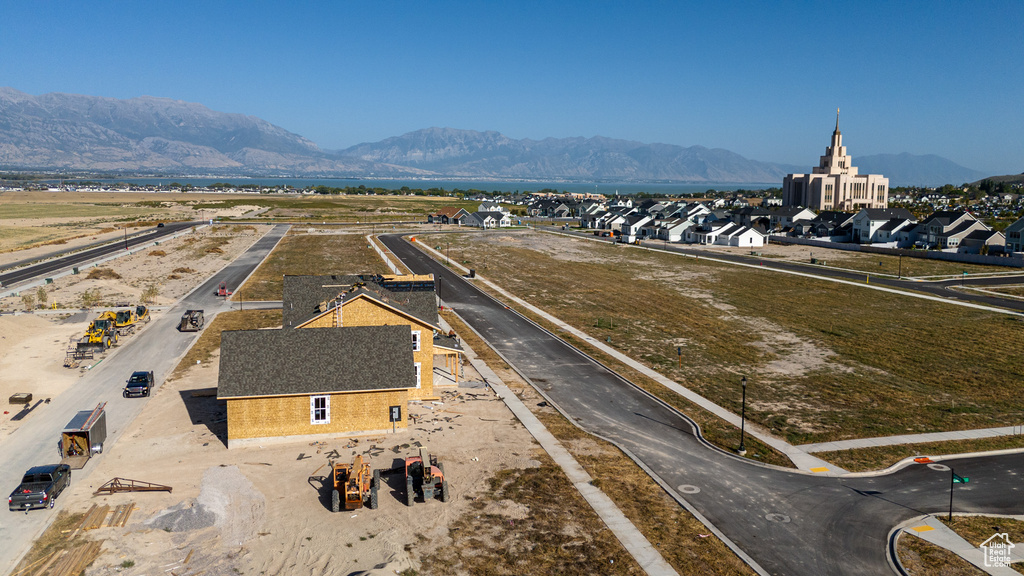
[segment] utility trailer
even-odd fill
[[[103,446],[107,433],[105,409],[106,403],[102,403],[90,411],[79,411],[62,432],[58,445],[60,455],[62,459],[60,464],[67,464],[72,469],[80,469],[84,467],[91,456],[102,452]]]
[[[187,310],[182,316],[178,328],[180,332],[198,332],[204,327],[204,319],[203,310]]]

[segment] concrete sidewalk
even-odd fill
[[[574,458],[490,368],[487,364],[476,358],[472,349],[462,342],[466,357],[483,380],[504,401],[506,405],[556,463],[626,549],[649,575],[678,575],[636,527],[624,516],[611,499],[590,483],[592,479]],[[439,376],[448,383],[455,383],[442,372],[435,375],[435,386]],[[443,329],[450,330],[451,326],[442,318],[440,322]]]
[[[954,441],[1005,436],[1015,436],[1024,434],[1024,425],[1018,426],[930,433],[902,435],[847,440],[800,445],[795,448],[811,453],[894,445],[898,445],[946,441]]]
[[[996,576],[1019,576],[1020,573],[1009,567],[997,567],[985,566],[984,554],[981,548],[974,546],[934,516],[930,515],[910,520],[904,524],[903,530],[935,545],[949,550],[988,574]]]
[[[600,341],[569,325],[559,319],[511,294],[477,274],[475,281],[484,283],[493,290],[509,300],[554,324],[560,329],[575,336],[682,396],[688,400],[738,428],[741,424],[741,417],[718,405]],[[748,422],[744,427],[747,433],[786,455],[801,470],[828,476],[839,476],[848,472],[832,464],[820,459],[774,435],[759,426]],[[444,256],[423,243],[417,242],[416,246],[440,260]],[[466,268],[452,261],[451,266],[469,272]]]

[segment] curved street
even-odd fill
[[[886,555],[887,535],[897,523],[928,513],[943,513],[949,505],[950,473],[915,464],[888,475],[864,478],[828,478],[760,465],[711,448],[698,441],[688,419],[489,296],[441,264],[426,256],[398,235],[384,235],[379,239],[416,274],[434,273],[442,300],[459,314],[540,391],[587,431],[609,440],[633,455],[667,485],[677,499],[688,501],[736,545],[752,557],[765,573],[783,575],[873,575],[891,573]],[[1024,465],[1024,454],[945,460],[972,482],[957,486],[953,510],[961,512],[1024,513],[1024,504],[1017,476]]]

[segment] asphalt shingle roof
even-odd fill
[[[285,275],[283,286],[283,328],[293,328],[322,313],[318,308],[321,302],[332,300],[362,283],[360,288],[369,296],[411,315],[432,325],[438,325],[437,306],[435,291],[392,291],[382,287],[371,279],[375,277],[371,275],[315,275],[291,276]]]
[[[406,326],[367,326],[360,327],[230,331],[223,331],[218,386],[218,398],[270,396],[410,388],[415,386],[415,372],[410,328]]]

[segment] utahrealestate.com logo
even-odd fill
[[[980,545],[983,552],[985,567],[1009,567],[1011,563],[1011,551],[1015,546],[1010,540],[1007,533],[996,533]]]

